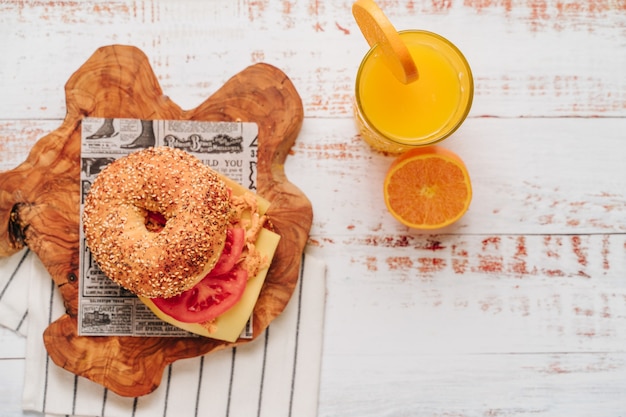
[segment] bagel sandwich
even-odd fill
[[[163,146],[136,151],[111,163],[96,177],[86,198],[83,213],[83,228],[86,242],[97,264],[108,277],[136,295],[159,318],[172,325],[198,335],[233,342],[239,338],[249,322],[281,236],[269,229],[266,214],[270,202],[203,164],[194,156],[182,150]]]

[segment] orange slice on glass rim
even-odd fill
[[[434,145],[425,147],[412,149],[403,154],[394,161],[387,172],[384,183],[384,199],[390,213],[399,221],[409,227],[419,229],[437,229],[450,225],[462,217],[468,209],[472,198],[472,189],[468,171],[464,163],[458,155],[440,146]]]
[[[361,31],[368,43],[370,47],[378,44],[381,49],[386,65],[397,79],[404,84],[408,84],[418,79],[418,70],[408,49],[402,40],[399,34],[387,17],[377,4],[372,0],[357,0],[352,7],[352,13]]]

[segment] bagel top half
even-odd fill
[[[108,277],[133,293],[148,298],[175,296],[191,288],[205,276],[215,265],[224,246],[230,213],[230,192],[218,174],[195,157],[181,150],[168,147],[155,147],[135,152],[116,160],[103,169],[95,179],[86,198],[83,213],[83,227],[86,243],[99,267]],[[150,212],[160,214],[167,220],[162,230],[152,231],[145,225]]]

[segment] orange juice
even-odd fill
[[[401,31],[400,35],[410,52],[419,72],[418,80],[408,84],[403,84],[394,77],[386,65],[381,52],[375,45],[364,58],[357,73],[355,114],[361,135],[374,148],[391,153],[399,153],[415,147],[431,144],[442,140],[454,132],[464,121],[470,109],[473,98],[473,80],[471,70],[465,58],[459,50],[446,39],[434,33],[423,31]]]

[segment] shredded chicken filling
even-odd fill
[[[258,209],[258,203],[254,194],[247,192],[242,195],[236,196],[231,196],[231,216],[230,221],[231,227],[239,227],[245,229],[245,244],[244,249],[240,258],[237,263],[247,270],[249,278],[256,276],[260,270],[268,266],[269,260],[256,249],[255,243],[261,230],[267,219],[265,215],[260,215]]]

